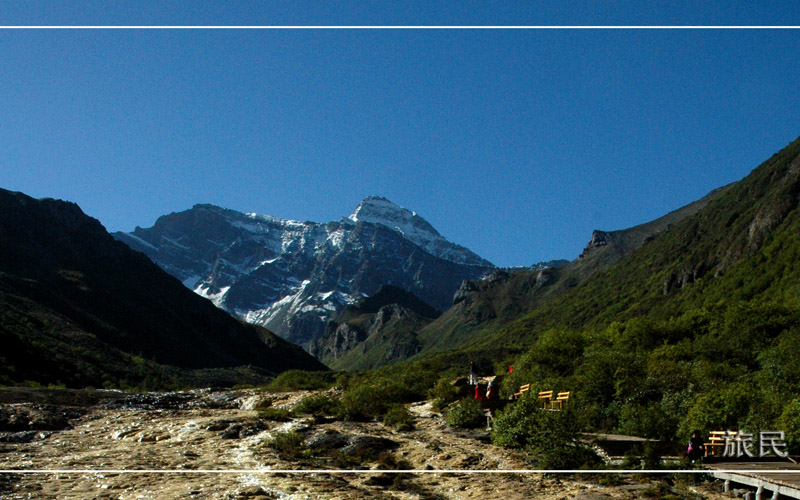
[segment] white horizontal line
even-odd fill
[[[168,469],[146,469],[141,470],[131,469],[8,469],[0,470],[0,474],[255,474],[367,474],[496,474],[646,474],[699,474],[718,473],[741,474],[796,474],[798,470],[768,470],[704,469],[680,470],[629,470],[625,469],[617,470],[540,470],[518,469],[490,470],[403,470],[341,469],[337,470],[331,469],[228,469],[224,470],[210,469],[195,470],[183,469],[172,470]]]

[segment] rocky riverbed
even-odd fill
[[[208,390],[139,394],[62,392],[0,393],[0,486],[1,499],[57,498],[62,499],[284,499],[288,500],[384,498],[389,499],[575,499],[592,500],[648,497],[701,498],[724,498],[711,483],[673,484],[671,480],[610,475],[544,475],[532,473],[482,473],[474,471],[520,470],[532,468],[523,454],[491,445],[486,431],[458,432],[447,428],[441,415],[424,403],[409,406],[416,419],[415,430],[398,432],[378,422],[345,422],[307,416],[280,421],[267,418],[258,408],[292,409],[308,392],[270,394],[247,390]],[[300,438],[295,451],[278,451],[267,444],[281,434]],[[407,469],[414,472],[385,472]]]

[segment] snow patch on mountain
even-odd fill
[[[215,306],[222,308],[226,296],[231,287],[229,286],[222,287],[218,292],[214,293],[210,292],[211,288],[208,284],[203,283],[198,286],[194,290],[195,293],[212,301]]]
[[[338,229],[333,231],[328,234],[327,240],[333,248],[342,249],[346,238],[346,232],[342,229]]]

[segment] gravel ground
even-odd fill
[[[0,497],[6,499],[54,498],[65,499],[326,499],[337,500],[366,498],[519,500],[532,498],[585,500],[649,498],[725,498],[714,484],[673,484],[672,479],[609,475],[544,475],[535,473],[499,473],[490,471],[530,469],[525,457],[518,452],[493,446],[484,431],[456,432],[445,426],[442,416],[423,403],[408,407],[416,417],[416,429],[400,433],[378,422],[356,423],[302,417],[283,422],[260,419],[256,407],[290,408],[309,393],[259,394],[252,391],[202,391],[183,393],[159,393],[119,397],[84,408],[26,403],[3,404],[0,409],[7,428],[0,420],[0,469],[11,472],[0,473]],[[298,454],[278,453],[267,444],[276,434],[295,431],[304,437]],[[22,423],[36,421],[40,427],[59,427],[54,429],[30,429]],[[417,472],[395,473],[381,470],[409,468]],[[346,470],[359,472],[337,473],[326,470]]]

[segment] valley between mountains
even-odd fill
[[[625,434],[652,443],[626,457],[631,467],[694,467],[677,456],[694,429],[706,434],[719,429],[780,430],[790,455],[800,455],[800,142],[799,138],[758,166],[746,177],[655,220],[626,230],[595,231],[578,259],[503,270],[445,239],[417,214],[378,197],[366,198],[348,218],[323,224],[294,222],[204,205],[160,218],[153,227],[113,236],[75,204],[0,190],[0,383],[23,397],[2,402],[0,462],[10,470],[90,468],[200,470],[204,468],[369,470],[361,475],[314,473],[195,475],[190,476],[64,473],[41,480],[18,472],[2,474],[2,492],[7,497],[192,498],[550,498],[717,497],[705,485],[635,479],[561,478],[508,474],[488,477],[450,470],[542,469],[569,470],[609,465],[585,434]],[[490,380],[499,399],[491,434],[484,432],[485,408],[471,396],[486,390]],[[535,395],[546,391],[570,393],[566,406],[544,408]],[[464,384],[468,372],[484,381],[473,388]],[[386,469],[423,471],[408,475],[384,475]],[[528,395],[507,402],[524,385]]]
[[[250,323],[262,326],[301,346],[332,368],[370,369],[402,361],[425,352],[462,346],[475,327],[497,326],[549,299],[561,295],[596,272],[607,269],[677,222],[691,216],[728,188],[717,189],[704,198],[656,220],[626,230],[609,232],[595,231],[581,256],[573,262],[558,260],[515,269],[500,269],[465,248],[446,240],[424,218],[381,197],[366,197],[349,216],[330,223],[297,222],[264,215],[245,214],[211,205],[197,205],[187,211],[164,215],[150,229],[136,228],[132,233],[114,233],[114,237],[146,255],[194,292],[212,301],[216,306]],[[472,303],[490,289],[508,288],[507,303],[492,304],[476,311]]]

